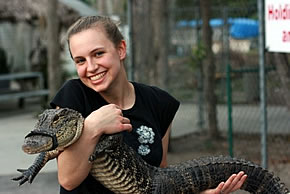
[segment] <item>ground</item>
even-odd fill
[[[229,155],[228,142],[226,135],[222,135],[222,137],[217,140],[210,140],[207,136],[200,133],[193,133],[182,137],[171,139],[170,144],[170,150],[168,156],[168,160],[170,164],[173,164],[203,156],[214,155]],[[270,171],[274,173],[274,175],[279,176],[282,181],[286,184],[287,188],[290,188],[290,136],[283,135],[283,136],[275,135],[267,138],[271,140],[268,144],[268,155],[269,161],[268,165]],[[261,164],[260,143],[260,138],[258,135],[248,134],[235,134],[233,139],[234,145],[233,152],[235,157],[242,158],[246,159],[258,164]],[[243,192],[236,192],[239,193],[245,193]]]

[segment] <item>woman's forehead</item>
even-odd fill
[[[106,48],[114,46],[112,42],[107,37],[104,31],[103,31],[99,29],[88,29],[73,35],[70,39],[70,49],[72,53],[73,57],[76,53],[76,55],[81,55],[96,49],[97,48]]]

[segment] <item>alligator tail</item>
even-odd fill
[[[189,161],[175,165],[170,166],[164,169],[159,169],[159,172],[155,175],[153,183],[153,189],[152,193],[165,193],[171,194],[181,193],[188,194],[199,193],[204,190],[217,187],[220,182],[225,181],[233,174],[237,174],[238,172],[243,171],[247,174],[247,178],[241,189],[252,193],[261,194],[259,193],[268,194],[288,194],[289,190],[285,186],[278,177],[274,177],[274,175],[267,170],[249,161],[223,156],[216,156],[214,157],[206,157]]]

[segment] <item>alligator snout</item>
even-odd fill
[[[48,136],[36,135],[31,135],[33,136],[26,137],[22,146],[22,149],[25,153],[30,154],[34,154],[50,150],[53,148],[53,138]]]

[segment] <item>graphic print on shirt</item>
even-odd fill
[[[144,156],[149,154],[151,150],[150,149],[149,144],[153,144],[154,142],[154,138],[155,134],[152,129],[152,128],[142,125],[136,131],[138,135],[139,135],[138,140],[141,145],[139,145],[138,150],[138,152],[139,154]]]

